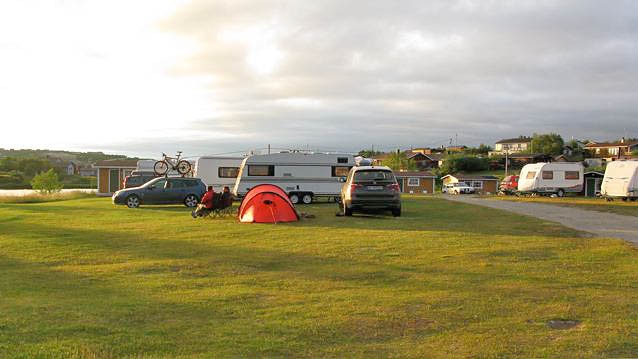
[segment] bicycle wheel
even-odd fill
[[[164,161],[157,161],[154,165],[154,171],[157,176],[161,176],[166,174],[167,173],[169,168],[168,164]]]
[[[190,172],[191,170],[191,165],[188,161],[184,160],[180,160],[177,165],[177,169],[178,173],[184,175]]]

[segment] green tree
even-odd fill
[[[470,156],[463,154],[457,154],[446,157],[440,169],[440,174],[444,175],[459,172],[475,172],[487,170],[489,167],[489,162],[487,158],[478,157],[476,156]]]
[[[638,148],[634,149],[631,153],[633,157],[638,157]]]
[[[487,155],[492,149],[489,145],[481,144],[477,147],[472,147],[468,148],[465,152],[469,154],[480,155]]]
[[[374,157],[379,155],[383,153],[379,151],[369,150],[364,149],[364,150],[359,151],[358,156],[361,156],[365,158],[374,158]]]
[[[59,180],[57,173],[52,169],[47,170],[49,171],[39,173],[32,179],[31,184],[32,188],[38,191],[43,194],[48,194],[58,192],[64,187]]]
[[[396,171],[400,171],[417,170],[416,163],[412,160],[407,158],[407,154],[402,152],[394,152],[389,155],[389,157],[383,160],[383,165],[387,166]]]
[[[559,134],[553,133],[548,134],[534,134],[532,138],[530,151],[533,153],[539,153],[547,155],[554,156],[559,155],[563,153],[564,142],[562,138]]]

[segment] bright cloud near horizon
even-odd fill
[[[563,136],[601,140],[638,135],[638,1],[537,0],[503,1],[468,0],[394,1],[157,1],[6,1],[0,2],[0,147],[96,150],[142,156],[182,150],[188,155],[223,153],[267,146],[351,151],[374,146],[384,149],[414,146],[439,146],[458,136],[459,142],[472,145],[538,132],[560,132]]]

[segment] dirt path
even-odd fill
[[[484,206],[508,211],[539,218],[545,220],[559,223],[567,227],[582,231],[588,232],[600,237],[612,237],[624,239],[638,246],[638,218],[634,217],[561,206],[546,204],[523,202],[517,202],[494,200],[470,196],[462,196],[445,195],[440,198],[442,198],[453,201]]]

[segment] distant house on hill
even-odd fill
[[[79,167],[76,163],[72,162],[68,162],[68,163],[66,167],[66,174],[69,175],[74,175],[79,173]]]
[[[503,155],[507,152],[509,154],[525,152],[530,150],[532,138],[524,136],[519,136],[518,138],[514,138],[504,139],[500,140],[495,143],[494,150],[489,152],[489,156],[494,156]]]
[[[444,161],[446,155],[442,153],[424,153],[419,150],[409,150],[403,152],[408,160],[413,160],[419,170],[426,170],[435,168],[439,168]],[[393,154],[387,153],[376,156],[373,160],[373,164],[379,166],[388,164],[386,160]]]
[[[453,145],[445,147],[445,151],[449,154],[456,153],[458,153],[466,151],[468,147],[464,145]]]
[[[624,137],[618,141],[612,142],[591,142],[585,145],[585,150],[589,157],[601,159],[605,161],[614,161],[620,159],[632,157],[631,153],[638,148],[638,140],[634,139],[629,140],[624,138]]]
[[[95,176],[97,175],[97,170],[94,168],[90,166],[81,166],[78,171],[79,175],[84,177]]]

